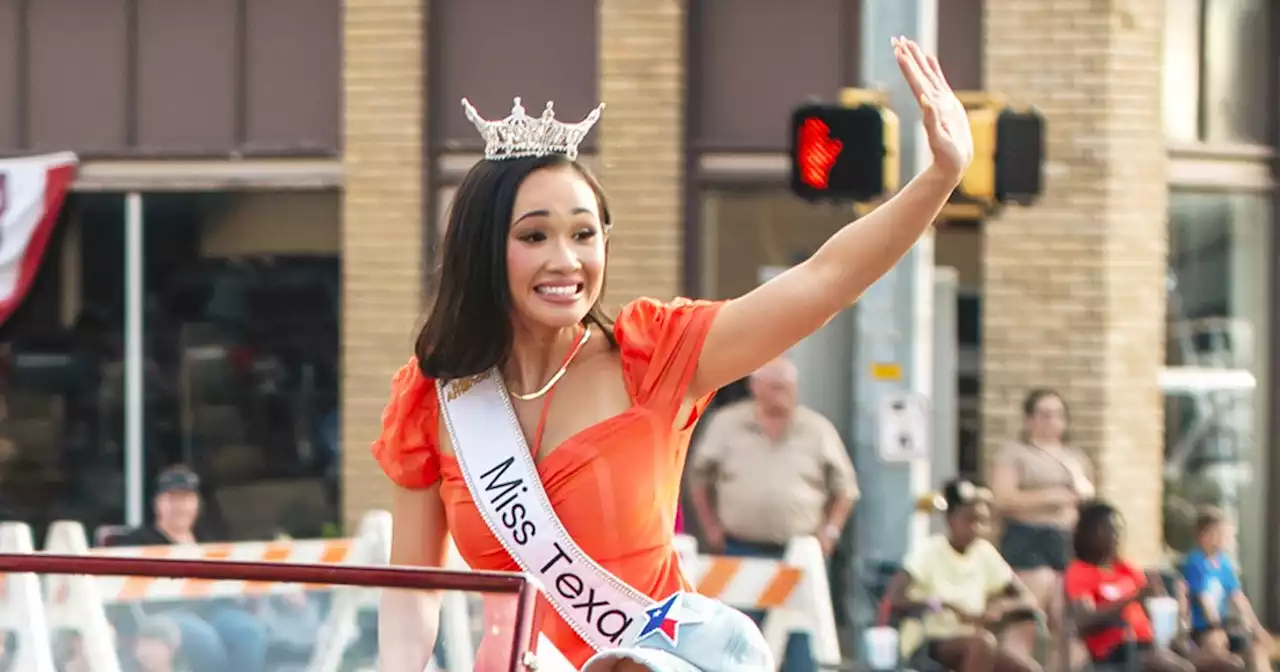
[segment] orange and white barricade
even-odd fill
[[[0,633],[12,632],[16,635],[17,649],[12,669],[33,672],[56,672],[49,629],[41,593],[40,577],[33,573],[15,573],[11,574],[0,574]],[[34,544],[30,527],[24,523],[16,522],[0,522],[0,552],[11,553],[34,553]]]
[[[798,537],[789,543],[782,560],[761,558],[716,556],[692,553],[692,560],[687,560],[690,548],[696,549],[696,541],[685,535],[678,535],[676,543],[683,567],[699,593],[715,598],[737,609],[767,612],[761,629],[777,659],[782,660],[788,633],[795,631],[808,632],[811,637],[814,659],[821,665],[838,665],[841,661],[838,638],[825,561],[819,542],[815,537]]]
[[[118,672],[115,637],[106,614],[107,605],[144,605],[149,602],[285,594],[324,587],[299,584],[144,577],[122,577],[69,575],[50,577],[45,586],[45,600],[50,628],[67,628],[81,631],[86,652],[95,672]],[[45,550],[62,554],[96,554],[114,556],[219,561],[250,561],[382,565],[389,564],[392,519],[387,511],[374,511],[365,515],[354,538],[89,549],[83,525],[72,521],[59,521],[50,528]],[[317,637],[317,646],[306,668],[308,672],[337,672],[345,651],[358,635],[358,613],[367,608],[376,608],[378,589],[334,585],[331,607]],[[466,645],[468,639],[447,642],[450,672],[471,669],[469,647],[459,651],[453,647]],[[456,658],[467,666],[461,668],[453,662]]]

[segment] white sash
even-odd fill
[[[470,493],[488,527],[523,571],[539,579],[553,608],[580,637],[598,651],[631,644],[649,619],[645,612],[654,606],[654,601],[617,578],[590,558],[567,533],[549,500],[500,375],[492,370],[476,376],[437,384],[440,402],[459,466]]]

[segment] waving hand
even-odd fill
[[[950,87],[936,58],[925,54],[917,43],[899,37],[893,41],[897,63],[921,108],[923,115],[923,123],[936,167],[959,177],[972,161],[974,153],[970,128],[965,109]]]

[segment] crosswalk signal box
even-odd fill
[[[868,201],[877,199],[896,191],[899,179],[898,144],[898,120],[891,110],[879,102],[863,101],[850,105],[826,104],[804,104],[793,110],[790,128],[791,188],[796,195],[811,201]]]
[[[976,203],[988,207],[997,204],[1011,204],[1030,205],[1043,191],[1043,166],[1045,154],[1045,120],[1035,109],[1018,109],[1006,105],[997,97],[981,92],[959,92],[959,96],[965,104],[975,151],[974,161],[964,175],[953,201]]]

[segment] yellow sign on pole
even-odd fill
[[[888,362],[877,362],[872,364],[871,369],[871,374],[872,378],[878,381],[896,382],[902,380],[903,376],[903,370],[901,364]]]

